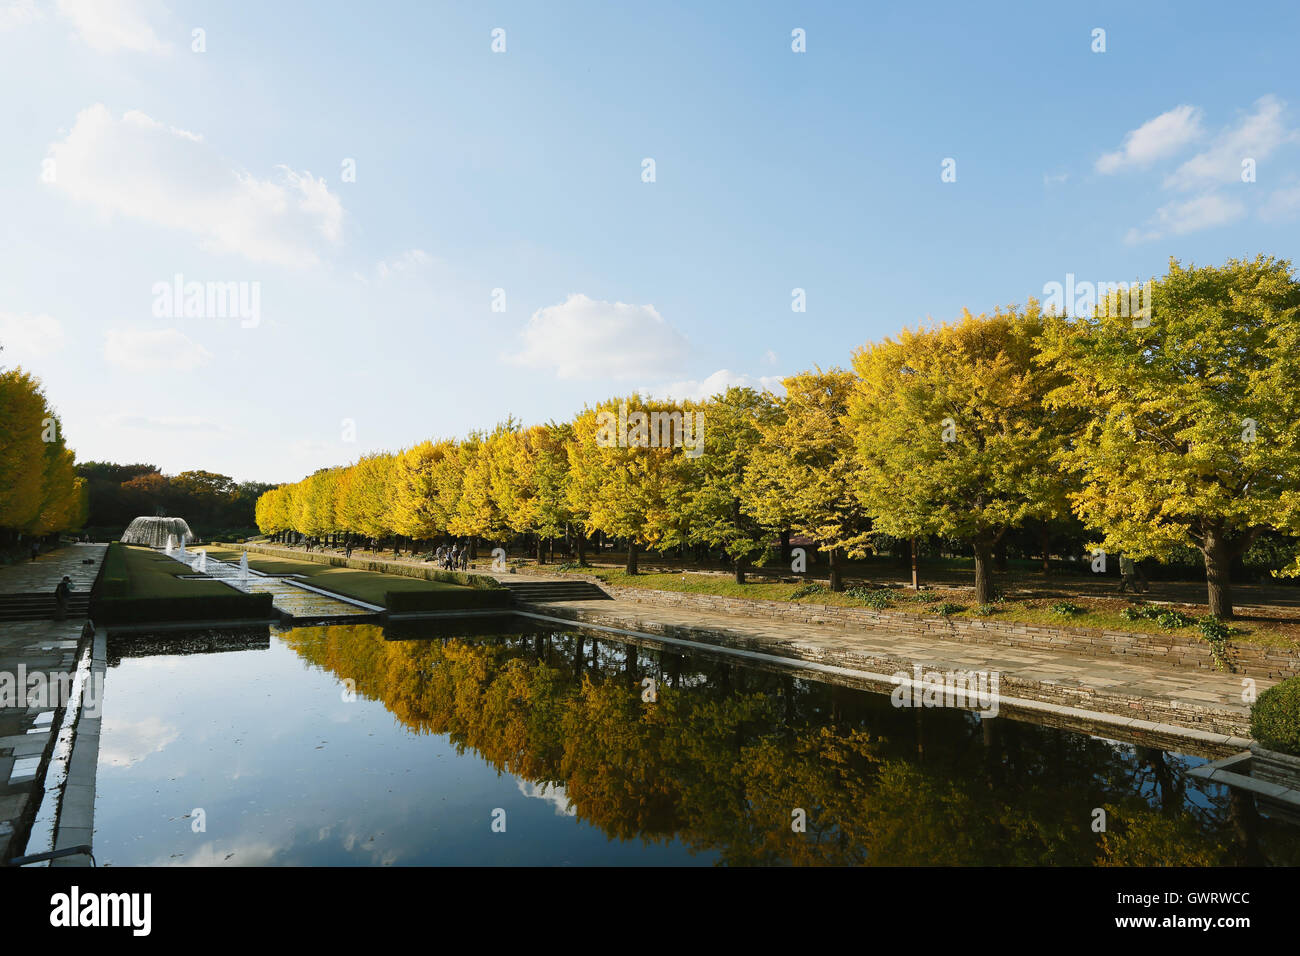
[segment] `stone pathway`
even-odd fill
[[[86,620],[71,618],[61,622],[47,621],[12,622],[0,625],[0,692],[7,696],[0,700],[0,863],[21,854],[28,848],[29,834],[39,814],[43,828],[53,834],[53,812],[59,793],[46,790],[51,764],[71,750],[72,729],[64,724],[63,702],[53,693],[44,694],[45,699],[24,696],[23,690],[33,688],[31,675],[39,674],[51,691],[57,686],[71,687],[79,658],[78,652]],[[0,594],[51,592],[64,575],[71,577],[75,591],[90,591],[107,546],[80,543],[55,550],[34,561],[0,567]]]
[[[1055,651],[976,644],[833,626],[772,621],[698,609],[660,606],[614,598],[610,600],[572,601],[532,605],[531,609],[560,617],[653,634],[687,637],[798,659],[885,673],[918,665],[925,671],[973,670],[1000,673],[1004,693],[1182,726],[1221,735],[1248,736],[1249,704],[1243,701],[1243,679],[1233,674],[1168,668],[1122,656],[1087,657]],[[1272,681],[1255,679],[1257,691],[1263,691]]]
[[[103,544],[72,544],[42,555],[35,562],[25,561],[15,564],[0,566],[0,594],[51,592],[64,575],[70,576],[75,591],[88,592],[96,579],[107,545]]]

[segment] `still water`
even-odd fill
[[[1005,718],[984,721],[965,710],[896,710],[888,697],[818,682],[806,674],[759,670],[718,654],[687,655],[639,647],[593,631],[534,630],[514,622],[509,634],[422,624],[387,633],[375,624],[346,624],[256,632],[110,637],[93,845],[100,865],[1101,865],[1300,864],[1300,831],[1221,788],[1189,779],[1184,772],[1203,760]],[[655,680],[655,701],[641,682]]]

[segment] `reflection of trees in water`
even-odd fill
[[[382,702],[411,732],[445,734],[461,753],[471,749],[496,768],[537,783],[563,785],[579,816],[615,838],[658,842],[676,837],[695,850],[713,849],[730,864],[1211,864],[1237,860],[1225,847],[1235,832],[1225,805],[1189,810],[1181,765],[1159,751],[1132,752],[1080,734],[948,709],[894,709],[886,698],[776,672],[744,668],[725,660],[649,650],[581,633],[508,636],[480,640],[386,641],[378,625],[340,625],[293,630],[283,639],[312,664],[356,682],[359,694]],[[659,684],[657,704],[642,703],[640,677],[653,676]],[[1107,833],[1092,832],[1093,809],[1107,808]],[[807,833],[791,832],[794,808],[806,811]]]
[[[270,650],[270,632],[267,626],[226,629],[212,628],[188,631],[164,632],[109,632],[106,645],[107,666],[118,667],[123,659],[162,656],[179,656],[260,650]]]

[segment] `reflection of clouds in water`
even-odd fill
[[[148,657],[130,658],[132,669],[147,670],[178,671],[185,665],[184,658],[168,657],[162,656],[158,657]]]
[[[563,785],[557,784],[546,784],[538,785],[532,782],[519,779],[517,785],[521,793],[526,797],[540,799],[551,803],[556,807],[556,816],[576,816],[576,808],[572,806]]]
[[[218,846],[212,843],[204,843],[195,849],[175,858],[165,857],[160,858],[143,865],[154,866],[199,866],[203,867],[222,866],[265,866],[272,862],[277,850],[272,844],[261,842],[256,842],[226,846]]]
[[[402,856],[402,847],[391,845],[383,831],[354,829],[350,821],[341,821],[312,830],[296,826],[288,819],[282,833],[248,834],[242,843],[237,835],[233,844],[206,842],[189,849],[182,837],[174,848],[179,854],[173,857],[169,854],[140,864],[148,866],[276,866],[300,858],[309,865],[326,865],[342,863],[361,866],[388,866],[397,863]],[[341,861],[327,848],[325,855],[315,859],[312,844],[339,848],[357,858]],[[194,834],[195,840],[202,839],[202,835]]]
[[[151,754],[159,752],[179,738],[179,729],[174,725],[165,723],[155,716],[133,721],[105,716],[103,723],[100,742],[100,763],[113,767],[129,767],[140,762]]]

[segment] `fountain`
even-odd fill
[[[206,550],[199,551],[191,564],[191,569],[197,573],[206,573],[207,569],[207,554]]]
[[[240,579],[247,582],[248,576],[248,555],[246,550],[241,555],[239,569],[240,567]]]
[[[166,543],[164,550],[167,555],[172,555],[176,547],[176,540],[175,535],[168,533]]]
[[[180,518],[156,516],[144,516],[133,519],[119,540],[124,544],[144,545],[158,550],[167,546],[169,537],[174,537],[180,544],[183,555],[185,543],[195,537],[186,521]]]

